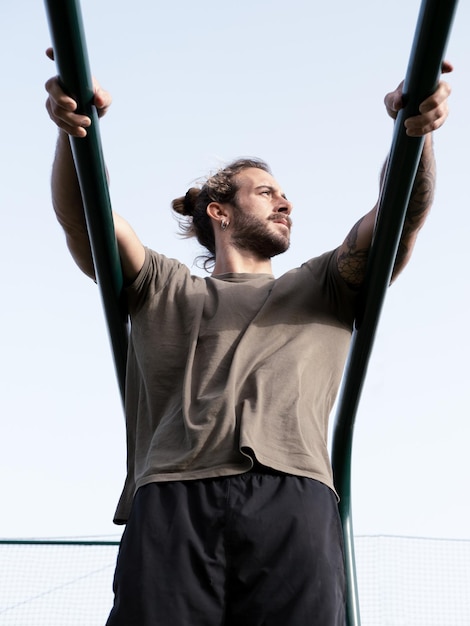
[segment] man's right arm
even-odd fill
[[[75,261],[82,271],[90,277],[95,278],[92,256],[79,184],[74,164],[68,135],[80,138],[86,136],[86,129],[91,123],[88,117],[75,113],[76,107],[75,101],[64,93],[56,77],[46,82],[48,96],[46,107],[51,118],[59,128],[59,134],[52,172],[52,196],[53,206],[58,220],[65,232],[68,247]],[[144,247],[128,223],[118,215],[113,214],[116,236],[125,282],[130,283],[142,268],[145,257]],[[111,97],[95,82],[95,104],[101,117],[111,104]],[[48,50],[48,57],[53,54]]]
[[[67,245],[72,256],[80,269],[88,276],[94,279],[95,275],[89,239],[80,189],[74,164],[68,134],[60,130],[53,165],[51,182],[52,192],[52,203],[57,218],[65,233]]]

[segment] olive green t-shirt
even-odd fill
[[[253,457],[263,464],[283,472],[314,478],[334,489],[327,447],[328,418],[336,396],[349,346],[354,312],[354,292],[348,288],[337,272],[336,250],[317,257],[276,279],[271,274],[226,274],[204,278],[191,275],[187,266],[147,249],[144,266],[134,282],[126,291],[131,324],[126,385],[126,413],[128,460],[128,475],[115,517],[115,523],[124,523],[128,517],[133,497],[138,488],[151,482],[196,479],[242,473],[251,469]]]

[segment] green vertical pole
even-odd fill
[[[373,243],[370,251],[366,276],[359,312],[356,320],[335,418],[332,445],[332,461],[335,483],[341,499],[339,504],[344,536],[348,593],[347,626],[360,626],[360,618],[354,552],[351,504],[351,463],[352,441],[355,418],[379,319],[386,292],[391,278],[407,208],[423,147],[424,139],[407,136],[404,127],[404,120],[418,113],[419,104],[436,89],[458,0],[424,0],[421,6],[403,89],[405,106],[397,116],[392,144],[378,206],[378,215]]]
[[[128,331],[127,326],[127,317],[121,302],[123,278],[115,235],[105,166],[99,132],[98,116],[93,103],[93,88],[80,7],[78,0],[45,0],[46,10],[59,77],[65,89],[78,103],[78,112],[90,117],[92,121],[85,138],[70,138],[73,155],[81,191],[97,280],[99,286],[113,354],[117,378],[123,403],[125,396],[125,379]]]

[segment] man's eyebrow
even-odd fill
[[[254,189],[257,190],[263,188],[270,190],[272,192],[276,192],[276,188],[273,187],[273,186],[265,184],[263,184],[258,186]],[[285,199],[287,200],[287,197],[285,193],[282,193],[281,196]]]

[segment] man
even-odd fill
[[[126,415],[128,442],[128,475],[114,521],[126,524],[115,574],[115,602],[107,626],[239,625],[250,626],[344,626],[345,594],[341,531],[326,444],[328,416],[335,399],[349,345],[356,296],[362,283],[375,221],[375,208],[357,222],[341,245],[276,279],[272,275],[271,258],[289,248],[292,205],[264,162],[252,159],[236,161],[207,179],[201,189],[194,188],[173,202],[173,209],[182,216],[184,229],[208,250],[207,263],[214,262],[210,278],[192,277],[186,267],[144,247],[125,219],[113,216],[126,287],[125,292],[131,323],[126,395]],[[52,179],[53,205],[73,256],[84,273],[95,276],[80,194],[67,136],[84,137],[91,120],[75,113],[76,105],[53,77],[46,84],[48,114],[60,128]],[[404,267],[433,200],[434,164],[431,133],[446,121],[449,86],[441,81],[433,95],[422,103],[419,115],[405,121],[408,135],[425,136],[424,149],[409,207],[393,276]],[[394,118],[401,106],[401,85],[384,99],[387,111]],[[104,115],[112,100],[96,83],[95,104]],[[443,63],[443,73],[453,70],[449,63]]]

